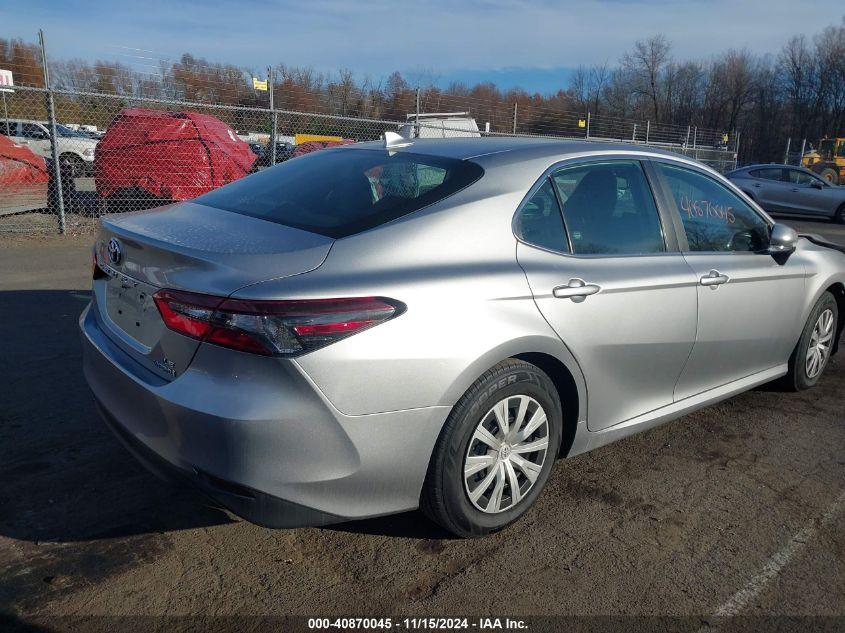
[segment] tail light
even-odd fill
[[[175,290],[162,290],[152,296],[167,327],[188,337],[241,351],[274,356],[296,356],[322,347],[398,316],[405,310],[405,305],[391,299],[376,297],[275,301],[230,299]]]

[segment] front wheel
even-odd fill
[[[516,359],[509,359],[492,368],[476,381],[454,407],[435,446],[421,499],[421,509],[433,520],[454,534],[464,537],[478,537],[503,528],[516,520],[531,507],[548,479],[559,449],[562,435],[562,415],[560,399],[551,379],[536,366]]]
[[[836,300],[830,292],[825,292],[817,302],[810,314],[800,339],[789,361],[789,372],[784,379],[787,387],[791,390],[798,391],[808,389],[816,385],[828,363],[836,340],[838,321],[838,308]]]
[[[825,180],[833,185],[839,185],[839,175],[837,170],[828,167],[821,170],[819,176]]]

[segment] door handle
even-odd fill
[[[761,183],[754,183],[753,186],[757,188],[761,187]]]
[[[798,192],[800,191],[799,188],[793,188],[792,187],[791,192]]]
[[[729,277],[720,273],[719,271],[714,269],[710,271],[707,275],[700,277],[700,285],[708,286],[715,290],[717,286],[725,284],[729,282]]]
[[[582,279],[578,278],[574,278],[569,281],[568,285],[555,287],[553,290],[553,296],[557,298],[570,298],[574,302],[579,303],[584,301],[588,296],[596,294],[600,291],[600,286],[593,284],[588,284]]]

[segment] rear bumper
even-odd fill
[[[95,308],[87,307],[80,318],[84,373],[107,423],[141,463],[162,477],[190,482],[232,512],[252,522],[271,527],[322,525],[416,509],[431,452],[449,407],[437,407],[346,417],[333,408],[295,362],[239,353],[207,345],[201,346],[188,370],[168,383],[145,369],[113,343],[104,330]]]

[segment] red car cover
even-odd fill
[[[47,201],[49,176],[44,158],[34,153],[25,146],[16,144],[5,136],[0,135],[0,202],[0,214],[13,208],[39,208],[47,206]]]
[[[5,136],[0,135],[0,186],[5,192],[12,191],[23,185],[45,183],[49,182],[49,176],[44,158],[32,152],[28,147],[16,144]]]
[[[123,110],[113,121],[95,149],[94,173],[97,191],[100,196],[109,197],[122,190],[138,188],[158,198],[177,200],[191,199],[242,177],[248,173],[256,159],[248,144],[239,138],[230,127],[215,117],[192,112],[168,112],[137,108]]]

